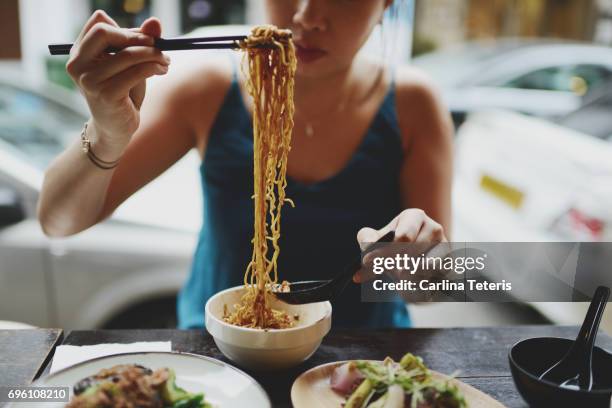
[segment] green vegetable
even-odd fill
[[[203,394],[196,394],[184,399],[180,400],[176,402],[172,405],[172,408],[199,408],[203,399]]]
[[[388,406],[394,407],[399,406],[404,406],[404,402],[406,397],[403,389],[399,385],[395,384],[390,386],[384,395],[368,406],[368,408],[384,408]]]
[[[381,397],[371,404],[368,405],[367,408],[383,408],[385,405],[387,399],[388,393],[383,394]]]
[[[400,360],[400,365],[403,369],[408,370],[419,369],[427,373],[429,372],[428,368],[425,365],[421,357],[417,357],[410,353],[406,353]]]
[[[355,364],[359,370],[371,383],[372,387],[376,389],[376,391],[381,392],[386,391],[389,375],[387,367],[377,362],[365,361],[357,361]]]
[[[362,408],[365,404],[366,400],[367,402],[373,393],[373,384],[367,377],[357,388],[352,394],[349,398],[343,408]]]
[[[162,399],[165,403],[172,404],[181,400],[187,399],[191,396],[188,392],[181,388],[176,385],[176,375],[173,369],[168,369],[168,378],[163,386],[160,391]]]
[[[162,399],[166,405],[172,408],[211,408],[211,405],[204,401],[204,394],[202,393],[194,394],[190,393],[176,385],[176,375],[173,369],[168,368],[168,378],[160,391]]]

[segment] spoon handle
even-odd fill
[[[592,299],[589,308],[578,335],[576,339],[577,343],[580,342],[589,347],[593,345],[595,340],[599,325],[610,295],[610,288],[603,286],[599,286],[596,290]]]
[[[344,271],[336,276],[330,283],[332,290],[331,298],[332,300],[338,297],[342,293],[354,274],[362,267],[362,257],[366,254],[380,248],[383,243],[390,243],[394,241],[395,235],[395,231],[392,230],[381,237],[369,246],[349,264],[347,266]]]
[[[595,292],[584,321],[575,342],[576,350],[576,356],[582,356],[581,372],[579,378],[579,384],[581,388],[590,389],[592,385],[592,376],[590,374],[591,368],[592,352],[600,323],[602,317],[610,295],[610,288],[603,286],[599,286]]]

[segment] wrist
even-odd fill
[[[90,142],[90,150],[95,153],[95,156],[105,161],[110,162],[117,161],[122,155],[126,147],[129,142],[130,136],[121,136],[112,134],[112,135],[104,131],[104,128],[99,126],[93,119],[88,120],[87,133],[87,137]]]

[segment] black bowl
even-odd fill
[[[594,347],[593,354],[593,366],[594,383],[592,391],[568,389],[548,381],[538,379],[541,374],[564,356],[574,342],[574,340],[560,338],[545,337],[543,338],[532,338],[518,342],[511,349],[508,357],[513,378],[516,386],[524,400],[532,407],[583,407],[596,408],[601,407],[610,408],[612,392],[612,355],[599,347]]]

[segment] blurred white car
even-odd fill
[[[456,142],[456,163],[453,196],[454,204],[455,240],[467,241],[612,241],[612,143],[547,121],[511,112],[491,111],[472,114],[459,130]]]
[[[471,115],[459,130],[456,142],[456,163],[453,195],[455,228],[454,240],[465,241],[612,241],[612,145],[610,141],[583,133],[565,126],[515,113],[498,111],[489,111]]]
[[[415,58],[413,64],[429,73],[440,87],[457,125],[464,121],[466,114],[484,109],[505,109],[546,118],[562,117],[580,107],[582,103],[582,96],[612,79],[612,48],[584,43],[574,43],[546,40],[505,39],[505,40],[472,42]]]
[[[67,144],[76,140],[87,116],[82,97],[57,88],[31,89],[14,73],[0,72],[0,320],[20,321],[44,327],[88,328],[101,327],[171,327],[175,321],[175,295],[186,278],[201,221],[201,194],[198,187],[197,154],[191,154],[127,201],[109,220],[73,237],[51,240],[43,234],[36,218],[36,206],[45,167]]]
[[[566,126],[512,112],[491,111],[472,114],[459,130],[456,142],[456,163],[453,187],[453,240],[472,242],[511,242],[612,241],[612,119],[609,108],[610,93],[566,117]],[[554,322],[560,324],[580,324],[589,305],[582,303],[549,303],[531,303],[541,313]],[[612,333],[612,311],[609,307],[602,321],[602,326],[608,333]],[[580,133],[576,128],[591,130],[593,134]],[[585,123],[577,118],[591,118],[591,123]],[[608,106],[607,115],[603,114],[603,106]],[[612,254],[604,254],[609,259]]]

